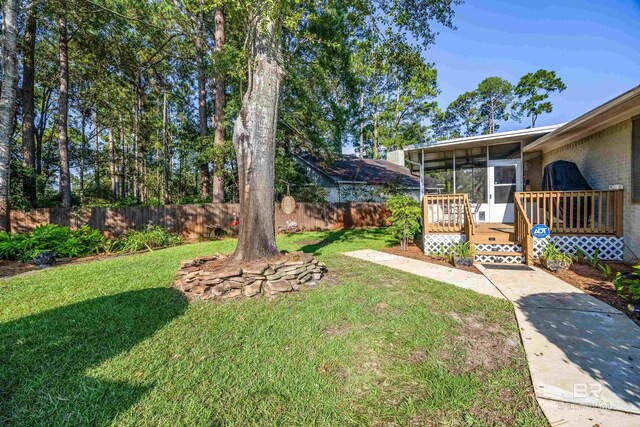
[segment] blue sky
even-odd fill
[[[640,83],[640,0],[608,0],[592,1],[540,0],[536,1],[506,0],[469,0],[456,8],[455,24],[458,30],[441,29],[434,46],[424,52],[424,58],[436,65],[441,93],[438,97],[439,105],[444,108],[461,93],[474,89],[484,77],[496,75],[515,83],[523,74],[542,68],[556,71],[568,87],[564,92],[552,95],[554,111],[539,118],[536,126],[540,126],[568,121],[601,104]],[[528,122],[525,117],[521,123],[507,123],[499,130],[509,130],[526,127]]]

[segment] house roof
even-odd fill
[[[423,143],[411,145],[404,148],[404,152],[409,151],[425,149],[431,151],[439,151],[442,149],[460,148],[472,145],[488,145],[539,137],[547,134],[564,125],[563,123],[553,125],[502,132],[498,132],[491,134],[486,134],[439,141],[435,143]]]
[[[578,140],[640,114],[640,84],[630,90],[591,110],[577,118],[567,123],[535,141],[524,148],[524,152],[539,151],[546,152],[574,141]]]
[[[336,159],[330,163],[326,163],[307,155],[297,156],[301,161],[326,176],[337,184],[344,183],[359,183],[373,185],[379,185],[397,182],[400,186],[408,188],[419,188],[419,179],[411,174],[407,168],[386,160],[378,159],[361,159],[354,155],[344,155]]]

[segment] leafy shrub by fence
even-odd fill
[[[158,225],[187,239],[205,238],[210,236],[217,227],[227,231],[233,231],[231,224],[233,213],[239,211],[239,204],[191,204],[187,205],[142,206],[115,208],[80,208],[69,213],[60,208],[50,209],[36,209],[28,212],[18,211],[11,211],[11,230],[15,233],[23,233],[31,231],[35,226],[45,224],[56,224],[62,226],[68,226],[74,229],[86,226],[103,231],[108,235],[117,236],[132,230],[140,230],[150,223]],[[346,228],[373,227],[384,225],[389,214],[384,203],[298,203],[294,212],[288,215],[281,211],[279,204],[276,204],[275,226],[286,225],[286,220],[295,221],[302,228],[308,230],[325,230]]]

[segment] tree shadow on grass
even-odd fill
[[[356,243],[363,248],[367,247],[367,242],[378,242],[384,239],[387,246],[392,246],[393,242],[389,237],[389,231],[383,228],[367,229],[342,229],[322,232],[322,238],[319,242],[302,246],[300,250],[306,253],[310,253],[316,255],[322,254],[321,249],[335,243],[347,243],[351,242]],[[354,250],[358,248],[345,248],[345,250]]]
[[[106,380],[87,375],[86,371],[132,348],[185,311],[186,304],[173,289],[151,288],[92,299],[0,324],[0,425],[103,425],[112,422],[117,415],[132,406],[146,393],[150,386],[135,384],[131,381]]]

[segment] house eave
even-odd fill
[[[435,143],[423,143],[411,145],[404,148],[405,152],[420,150],[431,151],[439,151],[481,145],[490,145],[536,138],[547,134],[561,127],[565,123],[546,126],[535,128],[530,128],[504,132],[498,132],[491,134],[480,135],[446,140]]]
[[[539,151],[546,152],[578,140],[640,114],[640,84],[630,90],[607,102],[593,109],[540,138],[523,148],[523,152],[528,152]]]

